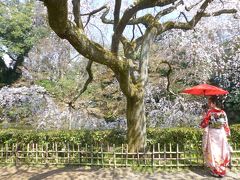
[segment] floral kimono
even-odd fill
[[[229,163],[230,159],[230,155],[229,146],[227,140],[227,136],[230,136],[230,130],[228,124],[228,120],[226,114],[223,110],[217,109],[210,109],[207,113],[200,125],[204,129],[203,142],[203,147],[202,145],[203,150],[204,160],[206,164],[206,166],[210,168],[210,171],[212,175],[224,177],[226,173],[226,167]]]

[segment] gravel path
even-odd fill
[[[69,167],[59,168],[53,167],[49,168],[37,167],[32,167],[22,166],[18,167],[12,166],[14,167],[0,167],[0,179],[3,180],[27,180],[25,179],[32,180],[39,180],[43,179],[52,180],[73,180],[77,179],[82,180],[143,180],[148,179],[152,180],[165,179],[171,180],[184,179],[192,179],[196,180],[203,179],[220,179],[212,177],[205,168],[196,168],[185,170],[166,171],[160,170],[153,173],[140,173],[140,170],[134,171],[130,168],[115,168],[117,169],[109,168],[102,168],[98,169],[77,167]],[[236,170],[228,170],[227,176],[223,178],[223,180],[230,179],[240,179],[240,170],[234,169]]]

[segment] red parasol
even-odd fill
[[[195,95],[203,95],[207,96],[218,95],[224,95],[229,94],[229,92],[218,87],[206,84],[199,84],[201,85],[194,86],[190,88],[188,88],[182,91],[182,93],[190,94]]]

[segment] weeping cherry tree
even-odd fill
[[[78,0],[72,0],[72,11],[69,7],[68,0],[41,0],[47,8],[49,25],[52,29],[60,38],[65,39],[82,55],[87,58],[90,62],[98,63],[106,66],[112,70],[118,80],[121,90],[126,97],[127,101],[127,110],[126,114],[127,120],[127,138],[129,147],[129,151],[133,151],[143,148],[146,144],[146,121],[144,101],[145,88],[148,78],[148,65],[150,48],[156,37],[170,30],[175,29],[192,30],[203,17],[216,16],[223,14],[234,14],[238,11],[228,6],[217,6],[221,8],[215,8],[217,3],[224,3],[224,1],[210,0],[199,0],[195,1],[185,0],[135,0],[129,7],[124,7],[124,1],[116,0],[109,3],[115,3],[111,12],[110,6],[105,5],[88,13],[89,17],[97,13],[102,12],[101,19],[102,23],[108,24],[113,27],[111,43],[111,48],[107,49],[100,44],[92,40],[85,31],[85,27],[83,19],[82,6],[86,5]],[[177,13],[179,14],[179,17],[172,21],[170,17]],[[69,13],[73,14],[73,21],[69,17]],[[132,33],[131,38],[128,34]],[[132,26],[132,30],[128,29]],[[112,16],[108,14],[112,13]]]

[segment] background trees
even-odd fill
[[[161,122],[161,126],[168,126],[185,125],[187,124],[193,126],[198,124],[201,118],[196,116],[198,113],[200,116],[201,107],[204,102],[204,98],[185,95],[179,96],[179,92],[184,88],[206,82],[211,83],[229,90],[230,94],[223,99],[224,107],[228,114],[230,124],[239,122],[239,99],[237,82],[239,82],[239,73],[237,69],[239,62],[239,53],[235,43],[239,36],[239,19],[233,18],[229,20],[227,16],[221,15],[227,21],[222,21],[221,18],[213,17],[207,19],[203,19],[193,30],[183,32],[178,30],[170,31],[158,37],[157,42],[153,49],[149,66],[150,75],[149,80],[150,87],[152,96],[151,103],[147,103],[148,109],[150,112],[149,119]],[[167,89],[168,81],[168,76],[170,79],[170,91],[176,93],[167,99],[166,93],[163,89]],[[165,63],[158,63],[164,60],[168,62],[171,66],[171,72],[169,76],[168,75],[169,66]],[[214,23],[214,25],[209,26],[209,21]],[[174,112],[174,115],[173,115],[169,112]],[[228,53],[229,49],[232,53]],[[184,96],[184,100],[180,98]]]
[[[22,71],[20,67],[24,61],[24,57],[28,55],[28,53],[36,42],[48,32],[47,28],[43,26],[39,26],[40,24],[35,21],[34,16],[34,1],[9,1],[1,0],[0,3],[0,66],[0,82],[2,85],[6,84],[10,84],[20,77]],[[8,65],[5,64],[5,60],[6,62]]]

